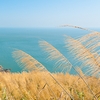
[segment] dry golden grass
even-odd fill
[[[12,73],[0,73],[0,96],[1,100],[71,100],[70,98],[57,83],[47,72],[36,71],[32,71],[32,72]],[[84,82],[80,79],[79,81],[78,78],[80,77],[72,75],[68,74],[68,73],[64,75],[65,74],[59,73],[55,73],[57,74],[52,74],[55,78],[55,79],[59,81],[59,82],[66,90],[66,91],[74,97],[74,100],[96,100],[92,98],[94,97],[93,96],[89,91],[87,87]],[[94,77],[85,77],[85,78],[88,82],[89,85],[91,89],[94,93],[97,96],[98,100],[100,100],[100,79],[98,79]]]

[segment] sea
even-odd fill
[[[11,72],[22,72],[23,70],[23,68],[17,64],[15,60],[12,56],[13,51],[16,49],[22,50],[23,51],[27,53],[33,57],[45,66],[48,70],[48,71],[52,72],[56,72],[58,71],[54,70],[55,62],[52,61],[47,59],[47,55],[44,52],[40,47],[39,45],[39,41],[44,40],[51,44],[57,49],[73,64],[75,63],[73,59],[72,58],[71,59],[68,51],[65,47],[65,41],[64,43],[65,35],[66,35],[70,36],[76,39],[81,37],[85,35],[91,33],[89,32],[88,31],[74,28],[65,28],[58,27],[54,28],[0,28],[0,65],[5,69],[11,69]],[[91,30],[94,29],[92,30],[100,31],[100,28],[91,28]],[[75,74],[75,72],[73,70],[69,73]]]

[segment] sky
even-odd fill
[[[100,0],[0,0],[0,27],[58,27],[58,26],[67,24],[80,26],[85,27],[100,27]]]

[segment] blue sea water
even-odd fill
[[[64,46],[65,46],[64,41],[64,35],[68,35],[74,38],[78,38],[84,35],[90,33],[88,32],[83,30],[70,28],[0,28],[0,65],[1,65],[5,68],[11,69],[12,72],[21,72],[22,70],[23,69],[19,67],[12,56],[12,51],[13,53],[14,49],[19,49],[24,51],[32,56],[44,65],[50,72],[54,72],[53,67],[55,62],[49,61],[45,58],[47,57],[43,52],[41,48],[39,46],[38,42],[41,40],[45,40],[54,46],[63,54],[68,58],[70,62],[74,63],[74,61],[70,59],[69,54]],[[95,29],[98,31],[100,30],[100,29]],[[72,73],[74,73],[73,70]]]

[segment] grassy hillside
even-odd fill
[[[71,100],[69,96],[65,93],[53,78],[46,72],[33,71],[31,72],[13,73],[0,73],[0,99],[3,100]],[[74,100],[95,100],[85,84],[82,79],[81,79],[77,76],[72,75],[68,74],[56,73],[57,74],[52,74],[59,83],[66,89],[66,91],[74,97]],[[85,77],[85,79],[88,83],[88,84],[93,92],[97,96],[98,100],[100,100],[100,79],[99,79],[92,77]]]

